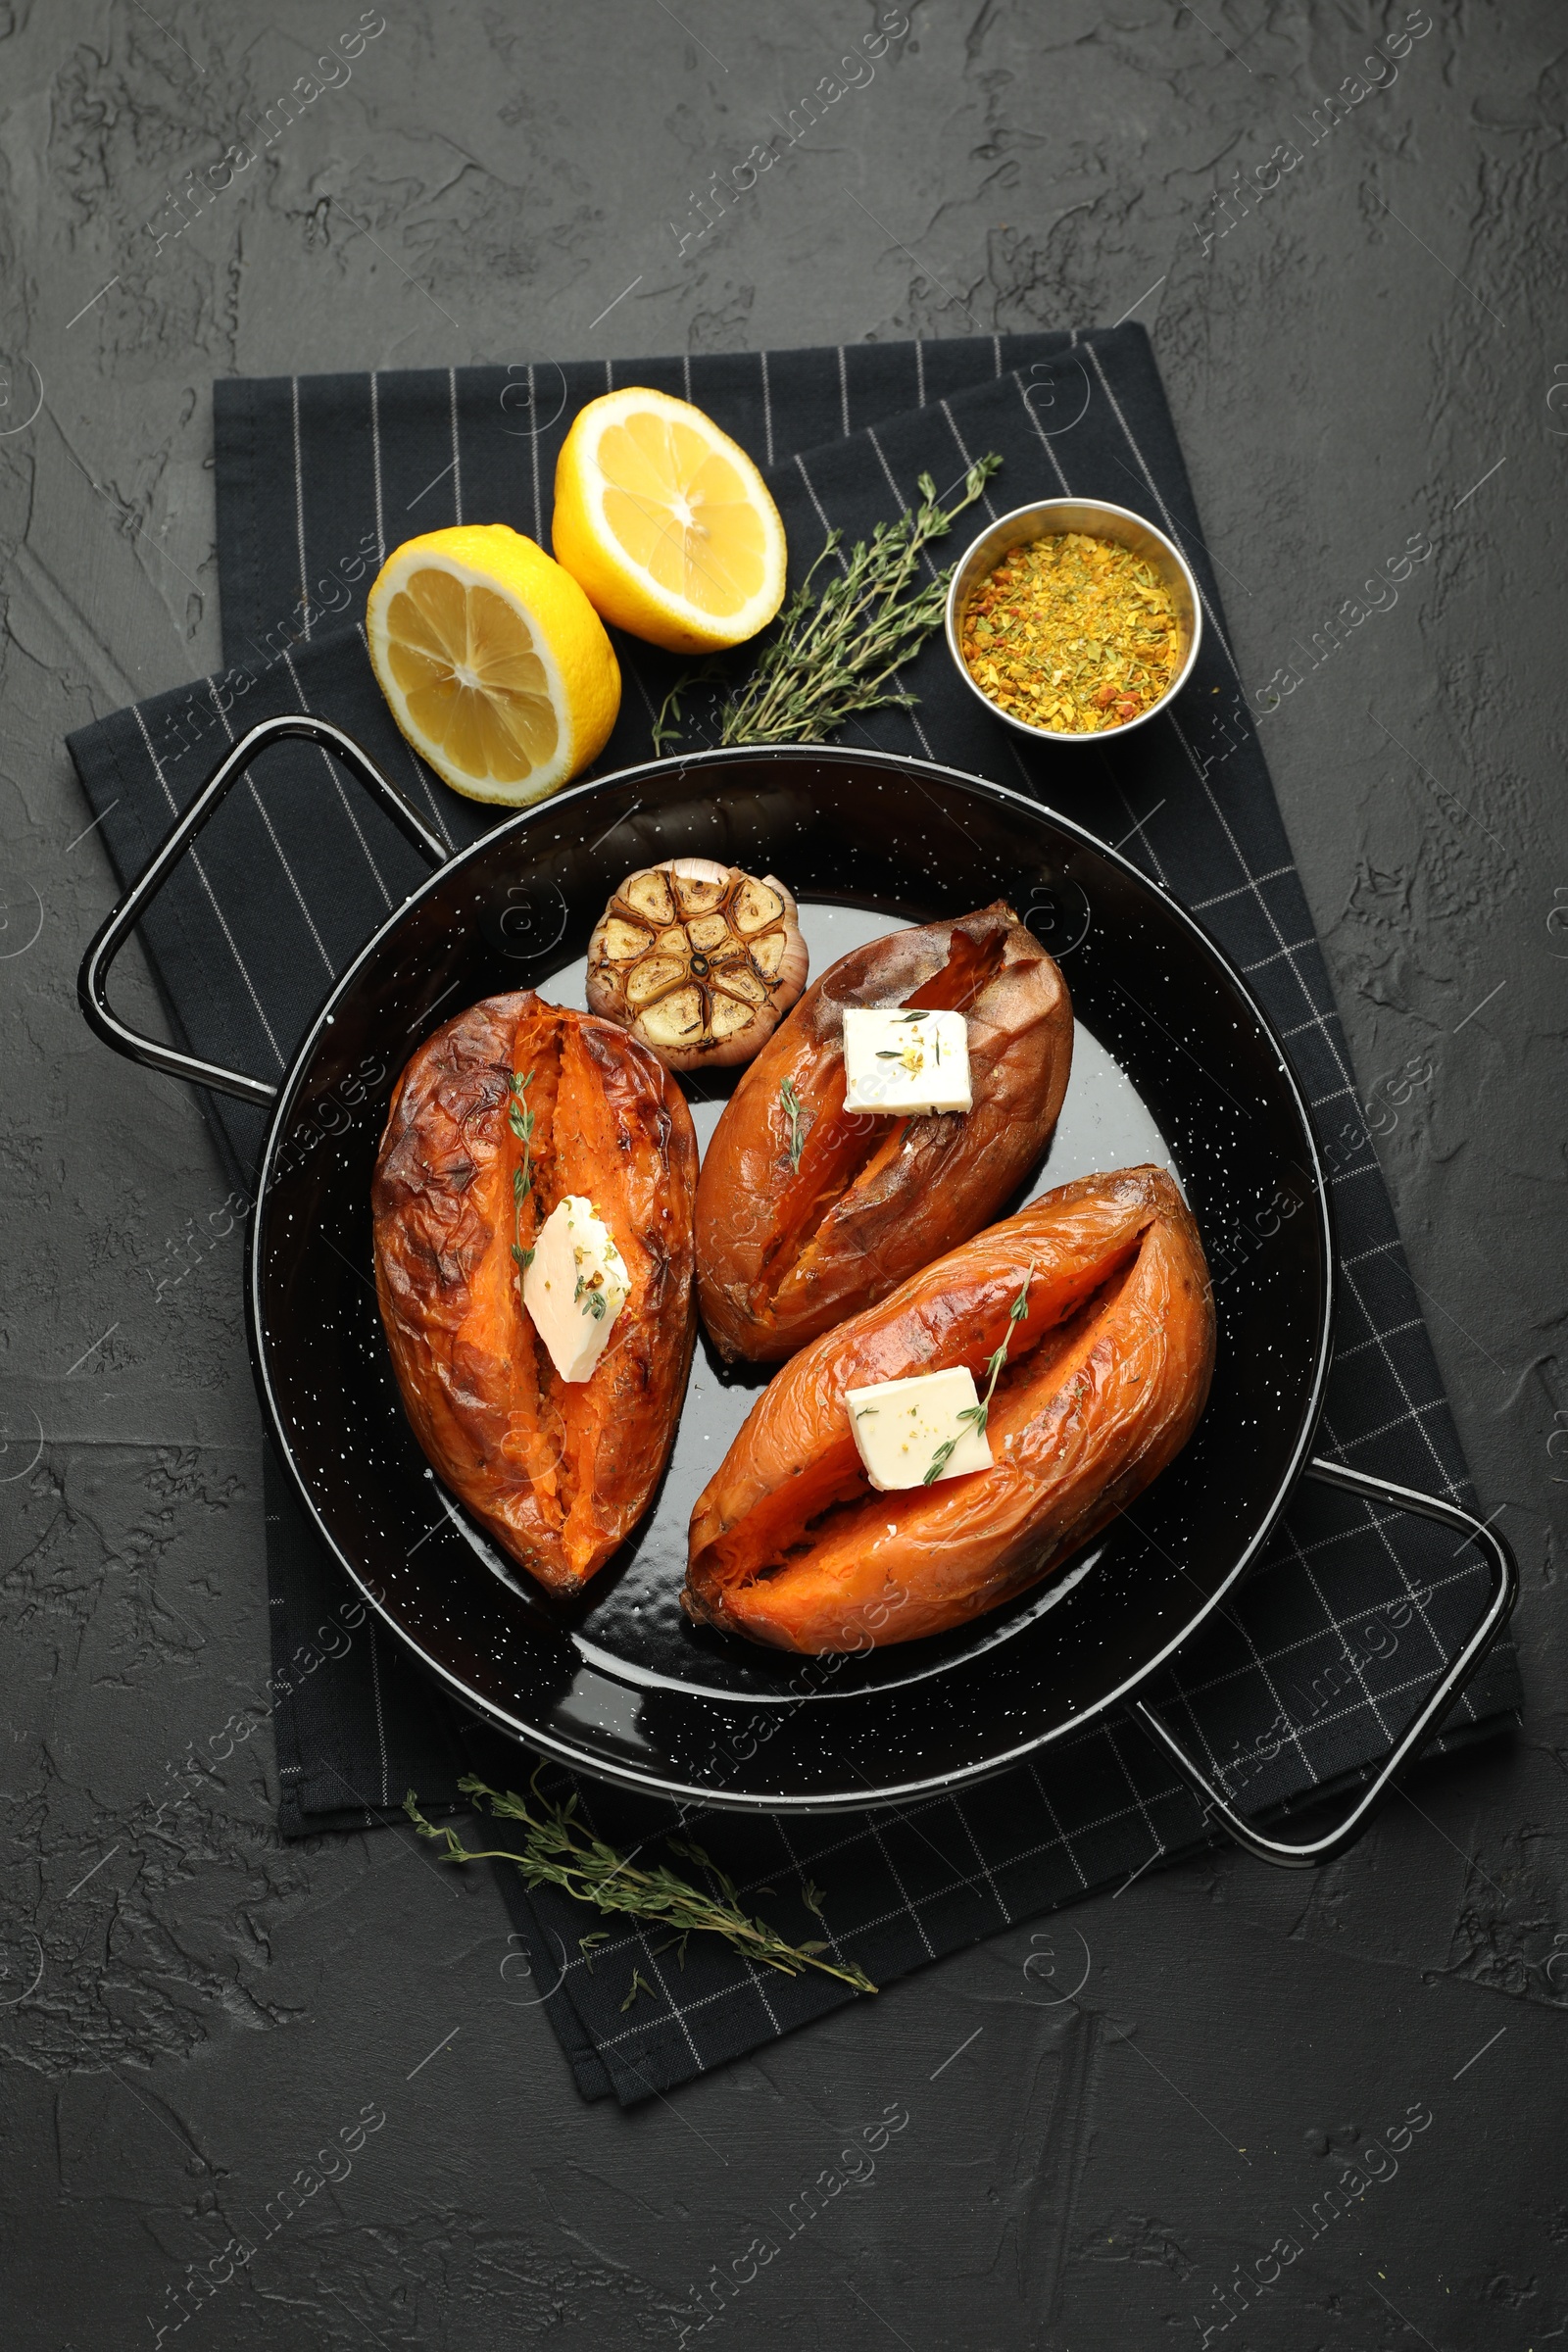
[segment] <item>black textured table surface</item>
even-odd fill
[[[1568,2327],[1568,2231],[1556,2075],[1568,1983],[1560,1525],[1568,1476],[1562,1038],[1568,925],[1560,628],[1568,363],[1551,342],[1562,265],[1560,24],[1549,8],[1387,11],[946,6],[876,11],[606,5],[590,10],[146,9],[61,1],[0,10],[0,796],[4,1355],[0,1362],[0,1607],[6,1697],[0,1950],[9,2352],[183,2342],[431,2348],[660,2344],[722,2323],[739,2344],[1161,2345],[1537,2347]],[[1110,323],[1129,314],[1150,326],[1253,696],[1283,695],[1262,736],[1348,1027],[1362,1095],[1479,1492],[1520,1553],[1524,1732],[1416,1776],[1348,1861],[1304,1879],[1220,1851],[956,1956],[712,2077],[629,2113],[580,2103],[490,1880],[448,1873],[399,1831],[282,1845],[269,1732],[234,1742],[268,1673],[260,1428],[240,1317],[240,1230],[194,1101],[94,1045],[74,1009],[74,968],[113,888],[62,744],[67,730],[219,663],[210,389],[215,376],[558,359]],[[201,209],[179,187],[247,137],[261,152]],[[194,1746],[216,1769],[161,1835],[156,1806]],[[156,1027],[156,997],[133,951],[118,984],[127,1011]],[[1396,590],[1384,567],[1421,531],[1436,554]]]

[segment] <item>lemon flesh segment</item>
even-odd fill
[[[475,799],[523,806],[552,792],[595,758],[613,725],[619,703],[619,670],[604,628],[578,585],[534,544],[504,526],[458,526],[408,543],[389,558],[371,591],[367,626],[372,664],[401,731],[448,785]]]
[[[710,650],[742,643],[772,619],[783,598],[786,552],[782,522],[759,471],[742,450],[691,405],[649,390],[631,387],[588,404],[573,425],[558,461],[553,537],[556,552],[605,617],[648,640],[676,651]]]
[[[448,756],[467,773],[505,783],[520,783],[550,760],[559,746],[560,728],[545,673],[526,626],[504,602],[485,589],[465,590],[447,574],[427,570],[411,574],[409,588],[392,599],[387,615],[388,657],[392,672],[407,697],[409,712],[422,735],[444,746]],[[431,628],[420,606],[446,600],[432,583],[458,591],[445,630]]]

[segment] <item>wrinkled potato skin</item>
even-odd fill
[[[698,1147],[685,1098],[650,1054],[615,1025],[521,993],[484,1000],[443,1026],[412,1058],[393,1096],[371,1188],[377,1295],[404,1406],[423,1450],[446,1485],[514,1560],[554,1593],[573,1593],[600,1569],[647,1509],[673,1442],[695,1337],[693,1211]],[[514,1179],[524,1149],[508,1122],[511,1074],[535,1073],[520,1100],[534,1112],[533,1186],[520,1206],[520,1247],[530,1248],[546,1215],[565,1192],[588,1196],[612,1231],[631,1277],[630,1295],[589,1381],[560,1383],[520,1302],[514,1258]]]
[[[810,1654],[910,1641],[966,1623],[1028,1588],[1113,1520],[1183,1448],[1205,1406],[1216,1347],[1209,1276],[1196,1226],[1170,1176],[1147,1166],[1067,1184],[926,1268],[883,1301],[798,1353],[766,1388],[693,1512],[685,1607],[689,1615],[762,1643]],[[988,1420],[994,1469],[898,1493],[875,1493],[860,1467],[844,1399],[846,1390],[964,1364],[984,1395],[987,1360],[1006,1336],[1010,1310],[1032,1266],[1027,1314],[1015,1329]]]
[[[916,1270],[982,1228],[1023,1181],[1049,1141],[1065,1094],[1071,1063],[1073,1017],[1068,992],[1055,962],[1002,904],[960,919],[911,928],[847,954],[810,988],[744,1073],[705,1154],[697,1195],[697,1262],[702,1320],[728,1360],[778,1361],[880,1298]],[[845,1007],[893,1005],[961,1008],[967,1013],[973,1109],[904,1119],[846,1114],[842,1038]],[[804,1141],[798,1170],[790,1165],[790,1121],[781,1097],[787,1080],[800,1101]]]

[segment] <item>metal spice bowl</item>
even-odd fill
[[[1174,543],[1143,517],[1117,505],[1093,500],[1054,499],[1020,507],[1000,517],[973,541],[955,570],[949,590],[945,624],[949,652],[964,684],[993,715],[1026,736],[1057,745],[1101,745],[1131,732],[1167,709],[1192,674],[1201,640],[1201,609],[1194,573]],[[1160,698],[1146,710],[1114,726],[1083,732],[1034,724],[1002,708],[978,685],[963,657],[959,631],[969,599],[1002,559],[1015,545],[1061,532],[1081,532],[1118,543],[1145,559],[1159,575],[1174,603],[1180,631],[1181,659],[1175,677]]]

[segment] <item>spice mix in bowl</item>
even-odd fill
[[[1191,673],[1200,639],[1200,612],[1194,576],[1174,544],[1141,516],[1108,503],[1066,499],[1037,503],[1004,514],[973,543],[954,572],[947,608],[947,642],[967,685],[1004,720],[1029,734],[1066,742],[1099,739],[1142,723],[1172,699]]]

